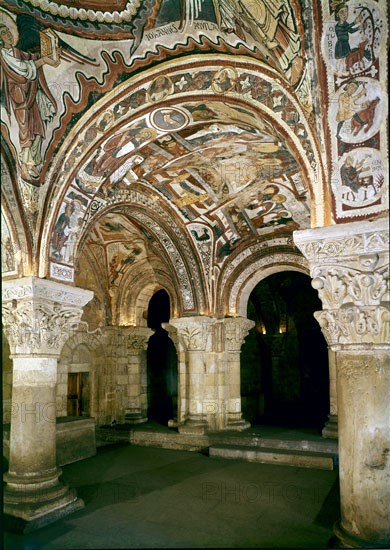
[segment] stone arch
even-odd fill
[[[306,259],[291,250],[284,252],[277,251],[269,253],[265,255],[260,253],[252,257],[250,262],[241,263],[239,255],[234,263],[238,266],[225,278],[225,284],[223,288],[224,299],[220,301],[222,304],[220,314],[223,316],[240,316],[245,318],[247,314],[247,305],[250,293],[261,280],[274,273],[285,271],[297,271],[307,275],[310,274]]]
[[[145,272],[139,273],[134,277],[129,277],[124,285],[124,289],[118,301],[118,325],[131,325],[147,327],[147,317],[148,305],[151,298],[158,290],[164,289],[168,294],[171,306],[171,316],[173,316],[178,309],[179,300],[176,290],[168,273],[158,270],[151,272]]]
[[[201,59],[190,56],[180,60],[169,61],[134,76],[118,86],[93,106],[92,110],[85,114],[76,125],[73,134],[67,137],[48,176],[49,184],[52,192],[48,194],[48,224],[43,228],[42,243],[40,254],[40,275],[56,277],[56,263],[50,260],[50,237],[64,201],[78,171],[102,143],[129,122],[129,108],[134,121],[138,117],[148,117],[156,105],[142,102],[142,106],[128,107],[131,98],[141,90],[144,91],[151,82],[160,75],[169,75],[176,78],[198,68],[214,74],[225,64],[233,64],[240,79],[246,74],[252,75],[259,83],[263,82],[272,83],[284,97],[286,103],[296,114],[294,122],[290,123],[283,118],[283,113],[263,104],[256,92],[256,86],[252,86],[250,91],[245,93],[239,88],[222,95],[214,90],[211,84],[206,88],[188,90],[179,88],[158,104],[159,107],[179,105],[186,101],[218,101],[226,105],[244,106],[252,111],[257,117],[262,118],[278,129],[284,137],[301,168],[305,185],[310,189],[312,226],[320,226],[332,223],[329,191],[325,184],[324,170],[316,137],[308,120],[293,92],[277,72],[260,62],[237,56],[204,54]],[[127,112],[115,120],[108,134],[96,136],[88,141],[88,133],[104,113],[110,111],[127,101]],[[101,200],[95,200],[92,194],[83,215],[86,223],[92,210],[102,208]],[[67,270],[69,279],[73,279],[71,264]],[[82,156],[75,152],[83,146]]]
[[[124,213],[132,223],[147,230],[160,244],[161,256],[162,260],[159,264],[157,272],[164,273],[163,277],[170,292],[176,310],[193,312],[205,308],[206,298],[202,278],[202,274],[197,255],[186,232],[177,217],[176,213],[166,208],[159,207],[149,200],[148,194],[143,194],[139,191],[130,190],[123,202],[103,208],[90,218],[82,233],[83,240],[88,232],[100,218],[110,212]],[[84,241],[80,240],[77,250],[82,250]],[[117,303],[119,307],[124,301],[120,298]],[[175,283],[180,292],[174,292]],[[118,312],[115,311],[114,319],[118,318]],[[150,210],[145,209],[145,205],[150,205]],[[153,273],[156,268],[151,268]],[[126,283],[122,287],[127,288]]]
[[[84,361],[85,366],[90,374],[90,416],[95,417],[97,422],[99,421],[99,388],[102,384],[100,380],[103,368],[106,362],[105,348],[102,341],[100,330],[91,333],[87,331],[85,326],[81,326],[82,330],[77,331],[74,335],[70,337],[64,346],[58,362],[57,399],[57,416],[67,416],[68,374],[72,372],[72,365],[75,353],[79,354],[83,349],[88,351],[88,361]],[[87,369],[86,363],[90,363]]]

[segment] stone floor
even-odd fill
[[[114,445],[100,448],[96,456],[64,467],[62,479],[77,489],[80,497],[84,499],[86,507],[70,516],[28,535],[5,534],[4,546],[5,550],[39,550],[142,548],[326,548],[332,544],[332,525],[339,515],[339,497],[337,472],[311,469],[242,462],[209,457],[201,453],[141,447],[119,443]]]

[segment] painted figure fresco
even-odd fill
[[[383,20],[376,3],[370,2],[363,3],[346,0],[333,0],[331,4],[333,11],[332,20],[326,24],[326,30],[324,34],[323,49],[325,56],[333,68],[336,78],[346,78],[361,73],[372,67],[379,55],[383,30]],[[374,77],[375,70],[369,74]]]
[[[368,148],[359,148],[342,156],[339,163],[339,178],[341,193],[341,199],[347,206],[361,206],[373,204],[380,198],[384,190],[385,177],[384,176],[384,165],[377,152]]]
[[[14,20],[5,10],[0,10],[0,30],[1,98],[7,116],[3,122],[7,124],[12,135],[13,125],[17,126],[18,143],[12,143],[18,150],[18,158],[21,177],[26,181],[38,181],[41,175],[44,158],[43,143],[48,137],[48,127],[58,114],[57,98],[53,95],[53,88],[47,80],[44,67],[58,68],[61,63],[74,61],[82,65],[98,66],[95,59],[81,53],[59,37],[52,29],[46,28],[34,18],[25,14],[18,14]]]
[[[163,131],[177,131],[184,128],[189,122],[189,114],[183,110],[177,108],[169,107],[171,108],[159,109],[153,112],[150,117],[151,123],[156,129]]]
[[[371,204],[381,197],[382,189],[382,180],[383,174],[372,173],[372,166],[379,166],[376,158],[378,154],[377,148],[380,143],[378,133],[383,115],[384,105],[383,91],[375,80],[370,78],[359,78],[350,80],[339,89],[337,96],[337,103],[333,104],[330,110],[330,118],[336,122],[336,136],[340,145],[338,152],[341,156],[339,174],[334,177],[334,182],[339,181],[342,187],[339,195],[341,202],[356,207],[360,207]],[[361,145],[365,142],[372,145],[374,149],[368,149],[362,158],[361,154],[362,149]]]
[[[45,64],[58,66],[60,62],[54,60],[49,56],[40,57],[36,54],[24,51],[18,47],[19,43],[18,29],[12,19],[2,14],[0,30],[1,87],[4,98],[6,110],[10,117],[12,111],[19,127],[19,141],[21,149],[19,156],[22,177],[27,179],[39,177],[42,166],[42,141],[45,137],[45,124],[50,121],[56,113],[56,103],[48,87],[43,70]]]
[[[362,16],[358,15],[351,24],[348,22],[349,12],[347,4],[342,2],[335,8],[335,18],[337,22],[335,26],[335,31],[337,38],[335,45],[335,55],[337,71],[340,76],[347,75],[349,74],[346,64],[348,57],[352,52],[349,41],[349,35],[363,29],[362,20]],[[356,51],[360,48],[357,48],[352,51]],[[364,47],[363,49],[363,56],[364,54]]]
[[[303,74],[304,62],[302,35],[301,6],[297,0],[161,0],[156,18],[152,24],[150,20],[151,7],[140,10],[135,22],[136,38],[130,50],[130,56],[146,54],[149,49],[155,49],[157,43],[162,42],[160,37],[168,35],[178,44],[183,43],[189,34],[200,43],[203,36],[208,36],[215,43],[222,41],[234,45],[242,41],[247,44],[287,77],[293,85],[297,84]],[[147,26],[149,31],[140,30]]]
[[[349,155],[346,158],[340,169],[340,173],[342,185],[349,187],[352,191],[356,193],[359,189],[361,185],[361,178],[359,177],[366,168],[364,160],[354,163],[353,157]]]
[[[62,258],[62,252],[65,245],[69,237],[71,226],[71,217],[75,210],[75,206],[73,202],[68,202],[70,203],[66,204],[64,210],[60,215],[55,225],[51,242],[53,251],[52,256],[57,259]]]
[[[242,24],[258,42],[264,44],[267,49],[276,60],[283,72],[291,71],[290,80],[294,84],[298,81],[303,69],[303,59],[300,54],[301,50],[301,40],[297,30],[296,17],[299,17],[299,6],[295,5],[295,12],[289,0],[235,0],[238,12],[238,17]]]
[[[15,272],[16,266],[15,251],[12,243],[10,231],[7,223],[2,212],[1,217],[1,270],[3,274],[6,274]]]
[[[51,257],[58,261],[68,263],[72,262],[73,258],[73,252],[76,236],[80,229],[83,214],[80,200],[70,198],[75,194],[71,192],[63,206],[54,228],[51,240]]]
[[[355,80],[350,81],[344,86],[343,91],[340,95],[338,101],[338,110],[336,118],[337,122],[337,128],[336,137],[340,138],[340,132],[345,122],[354,118],[358,121],[360,120],[359,113],[369,106],[369,102],[358,102],[359,99],[367,95],[366,91],[365,82],[359,82]]]
[[[233,68],[229,67],[225,67],[218,72],[214,77],[212,83],[213,88],[215,92],[223,94],[230,91],[234,90],[235,85],[237,80],[237,73]]]
[[[147,94],[150,101],[155,102],[161,101],[167,97],[167,96],[173,92],[173,86],[172,82],[168,77],[164,76],[159,76],[153,81],[148,90]]]
[[[94,155],[86,164],[78,174],[76,184],[86,186],[94,190],[98,189],[105,179],[109,178],[112,184],[121,180],[128,170],[134,164],[131,158],[140,146],[146,142],[155,138],[157,134],[155,129],[146,127],[146,123],[143,120],[140,124],[136,124],[125,128],[119,131],[108,139],[99,147]]]

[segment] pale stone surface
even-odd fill
[[[57,359],[69,334],[78,328],[83,307],[93,296],[93,292],[57,283],[30,277],[22,279],[5,281],[2,290],[4,331],[9,342],[13,364],[12,418],[10,434],[10,451],[9,470],[5,477],[7,483],[4,493],[4,512],[9,519],[17,517],[22,521],[22,529],[32,529],[56,519],[59,514],[69,513],[83,505],[75,493],[59,483],[58,478],[61,472],[56,466],[56,407]]]
[[[216,445],[209,448],[210,457],[215,457],[231,459],[239,459],[253,462],[257,462],[267,464],[273,464],[286,465],[296,467],[303,467],[329,470],[333,470],[334,466],[333,461],[333,455],[322,453],[316,453],[304,451],[288,451],[284,449],[279,449],[257,448],[241,446],[225,445]]]
[[[338,438],[338,422],[337,399],[337,368],[336,364],[337,360],[336,352],[335,352],[330,348],[328,348],[328,355],[329,377],[329,391],[330,409],[330,413],[327,421],[322,431],[323,437],[330,438]]]
[[[315,314],[330,347],[336,353],[337,407],[339,423],[341,521],[335,532],[345,547],[385,545],[390,542],[390,463],[389,459],[390,437],[390,425],[388,421],[388,405],[390,401],[390,373],[388,357],[390,343],[389,332],[389,243],[388,220],[382,219],[372,222],[360,222],[294,233],[294,240],[309,261],[314,288],[318,290],[324,310]]]
[[[242,419],[240,388],[240,350],[245,337],[254,323],[248,319],[238,318],[230,318],[218,320],[214,318],[200,316],[177,319],[172,319],[166,327],[178,345],[179,351],[179,384],[181,411],[178,416],[180,420],[178,429],[182,433],[203,433],[207,430],[244,429],[250,425]]]

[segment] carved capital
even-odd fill
[[[388,309],[384,307],[357,307],[353,305],[332,310],[327,309],[314,314],[321,327],[323,333],[329,346],[334,346],[342,344],[353,344],[357,345],[366,344],[373,344],[380,345],[389,342],[389,331],[390,313]]]
[[[367,344],[383,345],[389,342],[389,233],[387,220],[383,219],[373,222],[354,223],[296,232],[293,237],[297,245],[309,261],[312,278],[312,286],[317,290],[323,305],[323,311],[315,313],[329,346],[344,344],[354,345]]]
[[[139,327],[134,327],[136,328],[126,329],[130,332],[127,336],[127,349],[130,354],[136,354],[147,349],[148,340],[153,333],[151,329]]]
[[[241,317],[236,318],[228,318],[224,320],[225,327],[226,349],[228,351],[240,351],[242,345],[245,339],[248,334],[250,329],[254,327],[255,323],[254,321]]]
[[[185,351],[212,351],[212,327],[217,322],[214,318],[199,316],[197,317],[186,317],[178,319],[172,319],[169,324],[176,328],[179,341]]]
[[[2,299],[3,329],[10,345],[12,355],[59,356],[65,342],[78,327],[83,312],[82,307],[94,297],[91,291],[65,285],[51,281],[29,277],[3,282]]]

